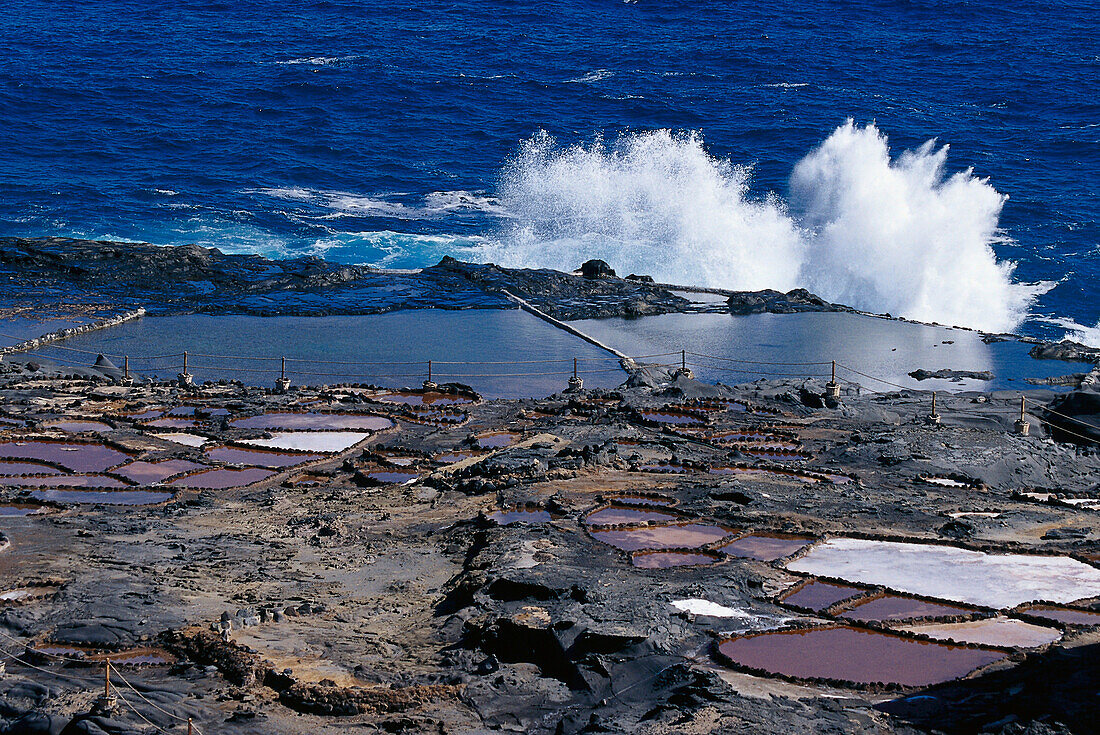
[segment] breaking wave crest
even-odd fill
[[[587,258],[601,257],[619,271],[645,273],[663,281],[742,290],[808,288],[828,299],[871,311],[992,331],[1012,331],[1026,316],[1030,304],[1048,285],[1014,283],[1014,263],[998,260],[991,246],[999,237],[998,220],[1005,197],[968,169],[948,176],[944,169],[948,150],[932,141],[892,158],[886,137],[873,125],[862,127],[849,120],[794,166],[786,202],[775,195],[752,196],[751,168],[709,155],[698,135],[660,131],[627,135],[610,144],[601,140],[587,146],[562,147],[545,132],[532,137],[505,168],[500,189],[501,203],[511,217],[507,231],[483,245],[483,258],[509,266],[571,269]]]

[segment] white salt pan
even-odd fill
[[[358,432],[332,431],[311,431],[309,432],[281,432],[273,433],[270,439],[243,440],[242,443],[264,448],[331,453],[344,451],[370,436],[370,433]]]
[[[897,591],[1000,609],[1009,608],[1025,602],[1040,600],[1067,602],[1100,595],[1100,570],[1070,558],[1023,555],[996,555],[945,546],[840,538],[820,543],[804,556],[786,565],[790,570],[870,585],[880,585]]]
[[[728,607],[699,598],[690,598],[692,599],[679,600],[671,602],[672,606],[681,611],[693,614],[712,617],[735,618],[749,619],[755,617],[748,612]]]
[[[1052,628],[1030,624],[1019,620],[999,616],[992,618],[961,623],[919,625],[902,627],[901,630],[926,635],[934,639],[983,645],[1006,646],[1021,648],[1034,648],[1052,643],[1063,637],[1060,631]]]
[[[211,440],[208,438],[192,434],[184,433],[166,433],[164,434],[155,434],[158,438],[191,447],[199,447]]]

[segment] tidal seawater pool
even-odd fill
[[[482,309],[458,311],[423,309],[362,316],[294,317],[219,316],[199,315],[142,318],[65,340],[63,346],[103,353],[117,361],[129,354],[133,371],[172,379],[182,368],[182,359],[144,361],[138,358],[189,351],[188,370],[198,382],[234,378],[253,385],[270,385],[280,374],[282,357],[287,357],[287,375],[296,386],[357,382],[395,388],[420,385],[427,377],[427,361],[432,360],[432,378],[436,383],[460,382],[492,398],[544,397],[565,389],[576,356],[586,387],[614,388],[626,379],[614,356],[521,310]],[[213,358],[204,355],[228,355],[237,359]],[[548,361],[529,364],[498,364],[511,362]]]
[[[645,355],[687,350],[689,366],[700,380],[730,384],[749,382],[762,378],[803,377],[829,378],[831,360],[878,378],[913,388],[948,391],[1029,388],[1023,378],[1041,378],[1089,371],[1087,364],[1033,359],[1028,354],[1030,345],[1013,341],[985,344],[979,333],[847,313],[804,313],[737,316],[726,314],[666,314],[636,318],[587,319],[571,322],[572,326],[629,355]],[[994,381],[930,379],[918,382],[907,374],[918,369],[936,370],[943,369],[993,372]],[[838,369],[838,377],[860,383],[873,391],[888,391],[890,386]],[[748,365],[748,361],[775,363],[825,363],[817,365]],[[692,352],[713,357],[692,357]]]

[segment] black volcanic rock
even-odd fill
[[[580,268],[580,272],[583,277],[591,279],[604,278],[613,278],[617,277],[615,271],[605,261],[598,259],[592,259],[582,264]]]
[[[800,288],[784,293],[769,289],[754,292],[750,291],[734,292],[727,300],[731,313],[739,315],[762,313],[836,312],[850,312],[854,310],[849,307],[830,303],[806,290]]]
[[[1100,349],[1094,348],[1069,340],[1064,340],[1057,343],[1046,342],[1033,346],[1029,352],[1030,356],[1036,359],[1044,359],[1077,362],[1086,362],[1100,364]]]
[[[973,379],[987,381],[993,380],[995,376],[991,371],[976,371],[960,370],[940,369],[933,371],[922,369],[918,369],[907,374],[916,380],[921,381],[929,379],[947,379],[951,380],[966,379]]]

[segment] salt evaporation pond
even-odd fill
[[[925,624],[901,627],[899,630],[928,636],[932,639],[992,646],[1022,648],[1034,648],[1057,642],[1062,636],[1061,632],[1053,628],[1030,624],[1022,621],[1001,616],[991,618],[957,623]]]
[[[322,459],[324,455],[316,454],[290,454],[254,449],[247,449],[229,446],[223,446],[204,450],[208,459],[231,464],[237,464],[273,468],[291,467],[317,460]]]
[[[179,459],[171,459],[157,462],[141,461],[135,461],[119,467],[112,471],[113,473],[127,478],[140,484],[151,484],[160,482],[169,477],[200,469],[203,465],[192,461]]]
[[[178,487],[196,489],[227,489],[246,486],[270,477],[275,473],[270,470],[259,468],[248,468],[244,469],[212,469],[199,472],[174,479],[167,484]]]
[[[964,615],[975,612],[974,608],[968,608],[925,601],[913,598],[890,595],[883,596],[856,602],[843,612],[839,613],[839,617],[862,621],[886,621],[909,620],[920,618],[940,618]]]
[[[878,682],[918,687],[960,678],[979,668],[1006,658],[1006,653],[910,639],[885,633],[847,627],[831,627],[802,630],[780,631],[744,636],[724,641],[718,646],[721,654],[736,664],[770,673],[804,679],[825,679],[864,684]]]
[[[1069,602],[1100,595],[1100,570],[1068,557],[1022,555],[1018,554],[989,554],[948,546],[840,538],[817,544],[806,555],[786,565],[789,570],[820,576],[832,577],[866,585],[878,585],[906,593],[999,609],[1009,608],[1031,601]]]
[[[663,569],[687,566],[703,566],[717,563],[721,559],[718,555],[699,552],[679,551],[637,551],[632,554],[632,565],[637,568],[646,569]]]
[[[366,431],[377,431],[390,428],[395,424],[389,419],[382,416],[355,414],[327,413],[269,413],[251,417],[234,419],[231,423],[235,428],[252,429],[314,430],[327,431],[353,430]]]
[[[31,477],[6,477],[0,478],[0,486],[19,487],[58,487],[79,488],[83,487],[96,488],[124,488],[129,486],[113,476],[90,474],[88,475],[58,475]]]
[[[665,522],[675,520],[680,517],[673,513],[638,507],[629,508],[612,506],[595,511],[585,517],[584,522],[591,526],[601,526],[625,524],[637,524],[651,521],[658,522]]]
[[[1021,608],[1019,612],[1048,620],[1074,626],[1100,626],[1100,612],[1060,608],[1049,606],[1038,605]]]
[[[782,598],[783,603],[791,606],[818,612],[832,606],[837,603],[854,597],[863,594],[864,590],[817,580],[812,580]]]
[[[105,423],[96,421],[84,421],[74,420],[72,421],[59,421],[48,423],[43,425],[43,429],[53,429],[63,431],[70,433],[93,432],[103,433],[113,431],[113,427]]]
[[[190,447],[200,447],[212,440],[205,437],[198,435],[186,433],[165,433],[163,434],[154,434],[157,438]]]
[[[824,365],[787,367],[718,362],[703,358],[689,366],[700,380],[742,383],[784,372],[828,378],[831,360],[900,385],[928,390],[950,391],[1024,388],[1023,378],[1041,378],[1090,371],[1091,364],[1032,359],[1028,353],[1031,345],[1014,341],[984,344],[980,333],[845,313],[805,313],[738,316],[726,314],[666,314],[632,318],[610,318],[573,321],[571,325],[627,355],[657,354],[683,350],[734,360],[785,363],[820,362]],[[907,374],[918,369],[943,369],[990,371],[996,376],[993,381],[932,379],[917,381]],[[885,391],[893,388],[838,370],[841,378],[850,378],[874,390]]]
[[[514,508],[510,509],[490,511],[486,514],[487,518],[499,525],[508,525],[516,523],[526,523],[537,524],[552,521],[552,515],[544,509],[532,508]]]
[[[122,452],[101,444],[90,444],[35,440],[0,442],[0,457],[14,459],[32,459],[53,463],[74,472],[100,472],[125,461],[131,457]]]
[[[580,374],[587,387],[613,388],[627,379],[612,355],[519,309],[472,309],[459,311],[423,309],[362,316],[276,317],[187,315],[163,317],[146,317],[70,338],[64,345],[114,357],[190,353],[267,357],[268,361],[251,359],[232,362],[207,358],[191,358],[188,368],[198,382],[233,378],[251,385],[271,385],[280,372],[280,357],[287,356],[288,377],[297,385],[367,383],[389,388],[416,386],[427,378],[427,360],[433,360],[433,379],[438,383],[455,382],[469,385],[480,394],[495,398],[543,397],[562,391],[573,371],[573,357],[579,358]],[[502,360],[525,361],[550,360],[555,362],[521,365],[495,365],[483,363]],[[183,364],[162,368],[160,377],[173,378]]]
[[[52,474],[50,475],[62,474],[61,470],[49,465],[31,462],[0,461],[0,476],[11,476],[41,474]]]
[[[699,523],[691,523],[663,526],[653,526],[625,529],[590,529],[589,533],[598,540],[626,551],[634,551],[646,549],[691,549],[701,547],[721,540],[731,535],[734,531],[719,526]]]
[[[518,441],[521,435],[514,432],[493,432],[478,436],[476,440],[478,448],[483,449],[495,449],[510,446]]]
[[[328,431],[324,432],[274,432],[270,438],[246,440],[242,440],[238,443],[270,449],[279,449],[291,451],[333,453],[341,452],[352,447],[370,436],[368,433],[356,432]]]
[[[801,549],[812,542],[813,538],[789,536],[757,534],[751,534],[722,546],[719,550],[729,556],[748,558],[764,561],[771,561],[788,556]]]
[[[90,490],[46,489],[32,490],[30,495],[38,500],[51,501],[68,504],[144,505],[156,504],[164,502],[172,498],[175,493],[140,490],[106,490],[100,491]]]

